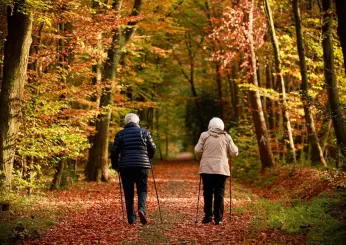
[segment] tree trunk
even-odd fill
[[[185,32],[185,44],[188,51],[189,57],[189,65],[190,67],[189,74],[184,70],[183,65],[181,61],[177,55],[175,53],[173,48],[173,54],[176,58],[180,66],[182,72],[187,81],[189,82],[192,94],[194,98],[194,101],[196,106],[197,114],[199,121],[199,128],[198,133],[200,134],[203,132],[204,128],[204,120],[202,111],[199,99],[195,85],[195,64],[194,59],[195,55],[192,51],[191,35],[189,31],[187,34]]]
[[[259,92],[257,91],[251,91],[249,92],[252,111],[252,115],[253,117],[256,135],[257,140],[259,148],[261,162],[263,172],[267,168],[274,166],[274,160],[271,147],[270,139],[268,134],[264,116],[261,103]],[[249,27],[248,36],[251,54],[252,76],[252,81],[255,86],[258,86],[258,83],[256,73],[257,69],[255,52],[253,36],[253,16],[254,0],[252,0],[251,8],[249,14]]]
[[[102,52],[102,33],[98,33],[97,40],[97,45],[98,55],[97,62],[94,66],[93,64],[92,70],[94,74],[94,76],[92,79],[92,83],[96,88],[96,92],[94,96],[92,97],[92,101],[95,101],[98,106],[100,105],[101,95],[102,91],[99,87],[102,81],[102,62],[101,58]],[[88,180],[96,180],[98,175],[97,171],[98,167],[97,168],[96,163],[93,158],[94,156],[93,150],[98,146],[93,146],[93,145],[95,141],[95,135],[92,135],[88,138],[91,145],[92,143],[92,147],[89,149],[88,156],[88,160],[85,171],[85,174]],[[93,122],[89,124],[92,126],[96,126],[94,121]]]
[[[286,125],[290,148],[292,152],[292,154],[293,160],[295,164],[297,163],[296,158],[296,151],[293,138],[293,134],[291,125],[290,120],[289,111],[288,113],[287,107],[286,94],[285,83],[281,70],[281,62],[279,44],[277,38],[270,6],[269,5],[268,0],[265,0],[265,6],[267,14],[270,30],[270,34],[274,53],[275,69],[277,83],[279,83],[281,87],[281,93],[280,95],[282,103],[284,122]]]
[[[102,63],[103,65],[102,58],[103,49],[102,42],[102,32],[97,32],[97,38],[96,55],[97,53],[96,64],[92,65],[92,70],[93,74],[92,83],[95,87],[95,94],[91,97],[91,101],[96,102],[96,106],[100,106],[100,103],[102,91],[100,87],[102,80]],[[94,154],[93,152],[96,147],[97,146],[93,146],[95,139],[95,135],[91,135],[87,138],[92,147],[88,150],[88,159],[85,171],[86,179],[89,180],[96,180],[97,173],[98,169],[97,165],[93,158]],[[100,2],[93,0],[92,3],[92,8],[95,9],[95,13],[101,13],[100,6]],[[94,127],[96,126],[96,122],[90,122],[89,125]]]
[[[109,135],[109,127],[112,109],[114,89],[116,85],[116,74],[122,49],[132,37],[137,21],[129,21],[123,31],[121,31],[120,27],[116,29],[112,39],[112,43],[111,47],[108,51],[108,58],[104,66],[104,79],[109,85],[103,89],[100,101],[101,112],[98,116],[96,124],[96,132],[92,146],[91,152],[92,156],[91,155],[92,162],[89,161],[86,167],[85,174],[89,181],[96,181],[100,179],[103,181],[108,181],[108,170],[109,166],[108,161]],[[139,15],[144,0],[135,0],[132,11],[130,15],[131,17]],[[113,1],[113,9],[119,10],[121,6],[121,1]]]
[[[338,19],[338,26],[337,33],[339,37],[342,50],[343,54],[344,61],[345,75],[346,73],[346,27],[345,29],[346,21],[346,0],[335,0],[336,8],[336,12]]]
[[[232,68],[231,74],[231,78],[228,79],[230,88],[231,90],[232,102],[231,100],[234,113],[232,120],[233,121],[236,123],[238,123],[240,115],[240,111],[239,91],[238,85],[236,81],[237,77],[238,70],[238,66],[236,65],[235,64]]]
[[[41,37],[44,25],[44,23],[42,23],[36,35],[32,35],[32,42],[29,53],[28,69],[32,71],[31,77],[33,77],[32,81],[33,80],[34,82],[37,78],[38,74],[38,69],[37,65],[38,55],[41,43]]]
[[[275,133],[275,128],[276,130],[275,121],[274,104],[272,100],[270,98],[266,98],[267,109],[268,113],[268,122],[269,130],[273,131],[274,135]],[[266,69],[266,88],[271,89],[273,89],[272,72],[271,68],[271,64],[267,64]]]
[[[199,124],[200,122],[199,129],[199,134],[203,132],[204,126],[204,122],[203,115],[201,107],[199,98],[196,90],[194,78],[195,78],[194,71],[194,60],[192,56],[190,56],[190,79],[188,79],[190,84],[192,94],[194,98],[195,103],[199,119]]]
[[[160,127],[159,128],[160,123],[159,120],[160,114],[160,110],[158,107],[156,110],[154,109],[156,128],[156,133],[157,143],[156,145],[159,153],[160,159],[161,160],[163,160],[163,156],[161,144]]]
[[[320,145],[319,140],[317,135],[313,118],[310,108],[309,104],[311,100],[310,96],[308,94],[308,89],[309,91],[308,85],[307,70],[305,58],[305,51],[303,42],[303,38],[301,22],[299,6],[299,0],[292,0],[292,6],[294,15],[296,31],[297,39],[297,45],[299,57],[301,75],[302,79],[301,88],[301,99],[303,104],[306,123],[307,128],[309,137],[309,144],[311,145],[315,144],[318,151],[320,160],[323,165],[327,166],[326,162],[324,158],[322,149]]]
[[[268,121],[268,125],[270,133],[270,134],[274,140],[274,154],[277,154],[279,151],[279,142],[277,136],[276,120],[275,103],[272,99],[268,98],[266,100],[267,105]],[[266,67],[266,88],[270,89],[274,89],[273,81],[273,77],[270,63],[268,63]]]
[[[0,96],[0,113],[1,117],[0,124],[0,169],[3,173],[0,178],[4,180],[8,189],[11,189],[12,172],[16,148],[16,144],[20,123],[20,106],[22,98],[26,76],[29,51],[32,40],[31,36],[32,30],[32,13],[25,9],[26,0],[22,0],[20,1],[16,1],[12,7],[8,6],[7,12],[8,16],[8,33],[5,44],[4,53],[4,70]]]
[[[326,86],[328,94],[328,100],[330,107],[330,112],[338,145],[340,149],[341,154],[346,157],[346,128],[345,119],[342,113],[340,106],[338,90],[334,68],[334,58],[332,36],[331,34],[332,30],[332,20],[333,16],[332,5],[332,0],[322,0],[323,12],[323,19],[322,34],[323,38],[322,43],[323,48],[324,66],[324,71]]]
[[[220,117],[223,121],[224,119],[224,107],[222,91],[222,81],[220,68],[220,64],[217,62],[215,65],[216,78],[216,82],[217,86],[219,100],[220,112]]]
[[[67,161],[66,159],[61,159],[58,164],[55,175],[54,176],[50,190],[55,190],[60,188],[61,187],[61,183],[64,171],[66,169]]]

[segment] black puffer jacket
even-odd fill
[[[129,167],[137,167],[150,168],[151,166],[150,161],[154,156],[156,150],[156,146],[149,132],[149,131],[139,127],[137,124],[131,122],[131,123],[126,124],[125,128],[117,133],[111,150],[112,169],[121,169]],[[120,156],[120,162],[119,159],[119,154]]]

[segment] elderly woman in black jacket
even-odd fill
[[[112,168],[121,173],[120,174],[124,189],[127,215],[129,225],[130,224],[136,224],[136,215],[134,209],[134,183],[136,185],[138,200],[138,214],[142,224],[147,224],[146,211],[146,206],[148,177],[151,166],[151,160],[154,156],[156,149],[156,147],[149,132],[139,126],[139,118],[135,113],[130,113],[125,116],[125,127],[115,135],[115,139],[111,151]]]

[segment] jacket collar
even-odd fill
[[[219,128],[210,128],[208,131],[209,135],[216,137],[220,136],[221,135],[225,134],[227,133],[223,130]]]
[[[139,125],[133,122],[131,122],[127,124],[126,123],[125,128],[138,127],[139,129]]]

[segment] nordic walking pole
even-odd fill
[[[230,158],[230,219],[232,219],[232,158]]]
[[[198,195],[197,210],[196,215],[196,219],[195,223],[198,223],[198,216],[199,204],[200,196],[201,182],[201,177],[200,175],[199,182],[199,186]]]
[[[122,213],[123,221],[125,222],[124,206],[123,202],[122,193],[122,186],[121,182],[120,171],[118,171],[119,188],[120,192],[120,197],[121,203]]]
[[[161,224],[163,223],[161,212],[159,199],[158,195],[157,186],[156,188],[156,183],[155,179],[154,174],[152,163],[152,160],[150,160],[151,168],[151,170],[153,178],[154,185],[156,194],[156,197],[157,199],[159,212]]]

